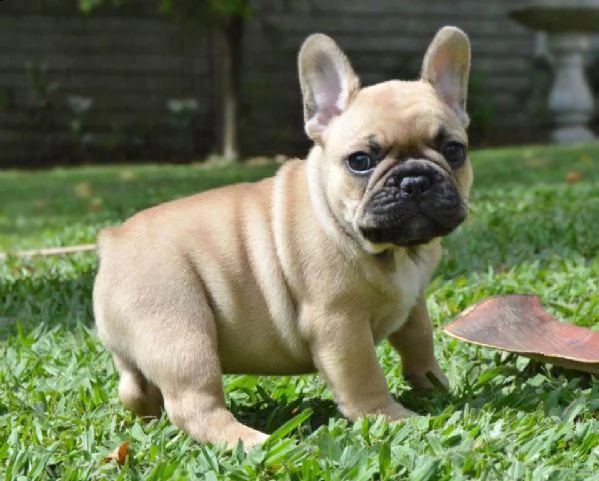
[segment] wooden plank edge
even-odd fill
[[[46,256],[67,255],[95,250],[97,246],[94,244],[83,244],[79,245],[76,245],[60,247],[54,247],[11,252],[0,252],[0,259],[11,257],[15,257],[24,258],[38,256]]]

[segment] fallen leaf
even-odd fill
[[[78,182],[74,187],[74,191],[77,197],[84,198],[86,198],[91,197],[92,193],[92,189],[90,183],[88,182]]]
[[[129,450],[129,442],[130,441],[126,440],[117,446],[112,453],[111,453],[102,459],[106,462],[114,461],[119,465],[123,465],[125,463]]]
[[[102,207],[103,203],[103,201],[102,199],[97,197],[97,198],[92,199],[89,204],[89,208],[92,210],[98,210]]]
[[[578,160],[581,163],[585,165],[590,165],[592,161],[592,160],[591,156],[587,153],[582,153],[584,154],[581,154]]]
[[[531,157],[533,158],[529,158],[525,159],[525,164],[530,167],[543,167],[549,164],[549,163],[548,159],[540,157]]]
[[[571,184],[579,182],[581,179],[581,175],[579,172],[573,171],[569,171],[571,172],[568,172],[565,178],[566,182]]]
[[[120,179],[124,181],[129,181],[135,179],[137,175],[135,171],[131,169],[127,169],[122,171],[119,175]]]
[[[457,339],[486,347],[490,347],[569,369],[573,369],[599,375],[599,334],[590,329],[562,322],[551,316],[545,309],[537,296],[512,294],[487,298],[475,305],[469,307],[443,328],[444,332]]]

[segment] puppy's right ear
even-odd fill
[[[470,65],[471,50],[468,37],[460,28],[447,26],[438,31],[425,54],[422,70],[422,79],[431,83],[440,97],[456,114],[465,127],[469,122],[466,112],[466,103]]]
[[[305,129],[307,134],[314,142],[321,143],[323,134],[333,118],[341,114],[349,105],[359,90],[359,80],[352,68],[346,56],[331,38],[323,34],[313,34],[306,39],[301,48],[298,59],[299,78],[303,97]]]

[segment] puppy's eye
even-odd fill
[[[350,154],[347,159],[347,165],[350,171],[355,174],[362,175],[366,174],[373,170],[376,164],[375,160],[371,156],[371,155],[365,152],[360,151]]]
[[[442,154],[450,165],[454,168],[458,167],[466,160],[467,154],[467,150],[466,146],[460,143],[456,142],[448,142],[443,148]]]

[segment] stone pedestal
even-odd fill
[[[587,127],[593,112],[593,97],[584,74],[584,55],[589,45],[587,35],[599,32],[599,0],[529,0],[510,12],[510,16],[521,24],[534,30],[544,32],[548,35],[549,45],[554,58],[555,77],[549,99],[549,108],[553,112],[556,127],[552,134],[553,140],[559,143],[584,142],[596,139],[591,130]]]
[[[584,55],[589,45],[588,38],[585,34],[567,33],[549,33],[549,44],[555,59],[555,78],[549,98],[549,106],[554,115],[556,127],[552,134],[552,139],[559,143],[587,142],[592,140],[596,137],[587,126],[593,113],[593,95],[587,83],[584,73]]]

